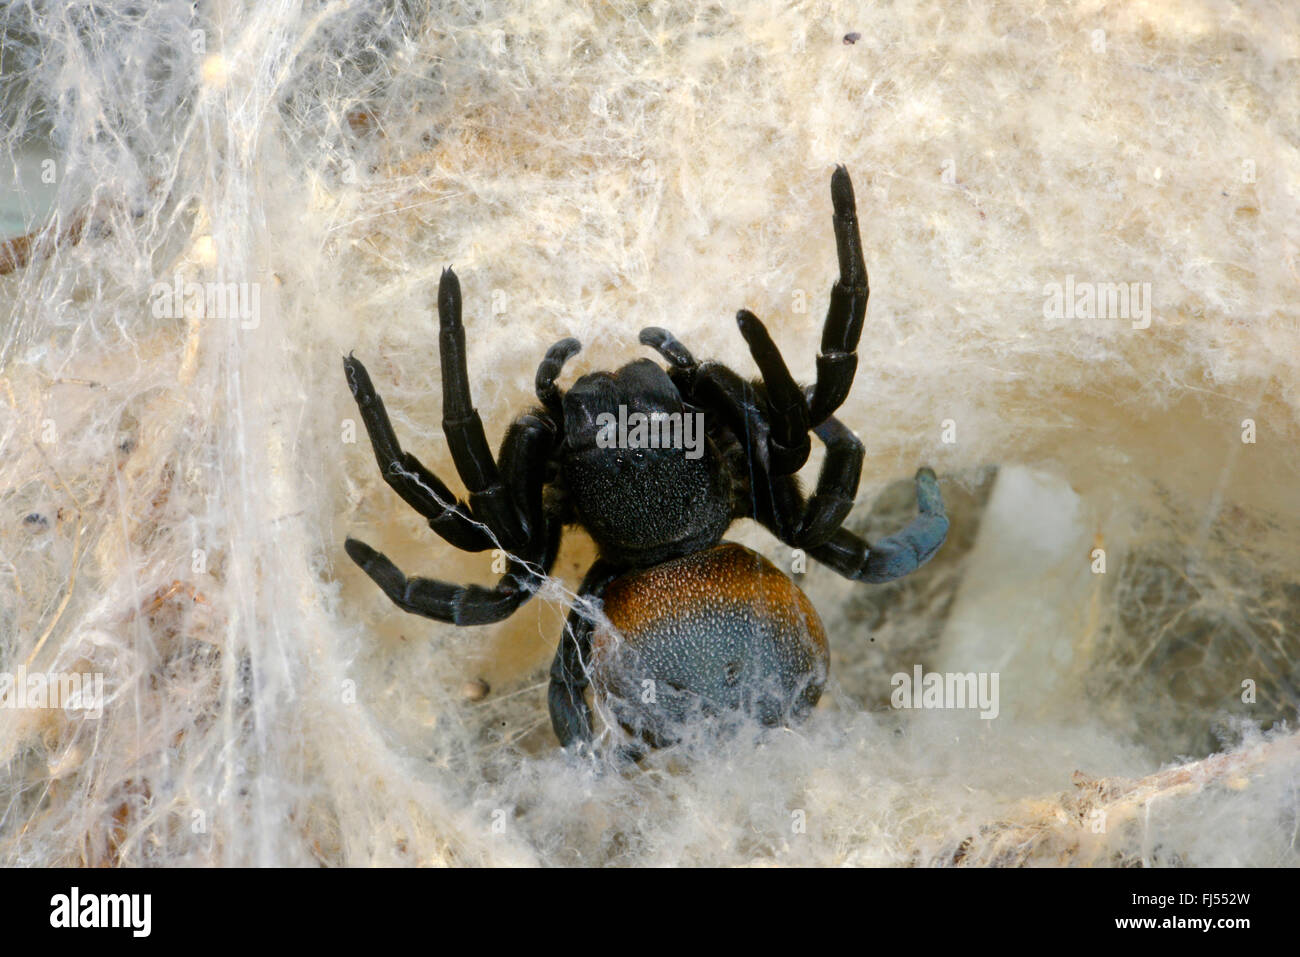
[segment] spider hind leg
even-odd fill
[[[504,620],[530,598],[542,576],[549,575],[558,551],[560,529],[558,520],[553,520],[548,532],[545,552],[534,562],[510,556],[506,573],[495,586],[463,585],[421,577],[408,578],[387,556],[357,539],[347,538],[344,548],[351,559],[372,579],[397,606],[409,613],[460,626],[490,624]]]
[[[548,694],[548,707],[553,729],[562,747],[590,745],[593,738],[592,712],[584,697],[589,681],[592,634],[594,627],[592,616],[575,604],[567,618],[562,636],[551,667]],[[578,599],[600,600],[605,589],[618,573],[612,564],[598,559],[590,568],[579,589]]]
[[[874,583],[891,581],[910,573],[930,560],[945,540],[949,526],[935,474],[929,467],[918,470],[915,480],[919,514],[898,533],[870,544],[849,530],[841,528],[824,544],[809,550],[811,556],[847,578]]]

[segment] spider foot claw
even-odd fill
[[[946,515],[936,475],[930,467],[922,467],[917,472],[915,478],[918,506],[920,512],[925,515]]]
[[[360,567],[364,570],[368,570],[368,566],[372,565],[375,559],[383,557],[380,553],[362,541],[349,537],[345,539],[344,548],[349,557]]]
[[[455,330],[461,328],[461,293],[459,281],[452,268],[449,266],[444,268],[440,276],[438,295],[438,308],[441,327],[445,330]]]
[[[856,207],[854,191],[847,168],[843,165],[837,165],[832,175],[831,184],[831,189],[834,214],[837,219],[848,221],[856,220]]]
[[[350,390],[355,400],[361,403],[369,400],[373,395],[373,386],[364,365],[350,352],[343,360],[343,366]]]

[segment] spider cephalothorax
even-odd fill
[[[828,657],[825,635],[815,610],[795,584],[764,557],[721,538],[736,518],[754,518],[780,539],[851,579],[878,582],[901,577],[927,561],[944,541],[948,526],[934,472],[921,468],[916,477],[919,514],[905,529],[872,545],[841,526],[854,504],[863,460],[863,445],[834,415],[852,386],[868,291],[851,181],[844,167],[837,167],[830,182],[840,276],[832,288],[813,386],[797,385],[761,321],[743,309],[736,318],[761,375],[750,383],[721,363],[697,361],[671,333],[654,327],[641,331],[640,340],[668,362],[666,371],[647,358],[582,377],[565,393],[555,383],[564,363],[581,348],[573,338],[550,347],[535,376],[540,406],[513,421],[494,459],[470,397],[459,281],[449,268],[442,273],[438,297],[444,433],[469,500],[462,501],[399,444],[363,364],[349,355],[344,369],[386,482],[448,542],[464,550],[502,549],[509,557],[504,576],[494,588],[407,577],[384,555],[351,538],[345,550],[398,606],[409,612],[464,626],[504,620],[534,593],[552,568],[564,525],[579,524],[591,534],[600,552],[579,589],[583,598],[601,602],[612,629],[595,627],[596,616],[575,607],[569,616],[551,671],[549,705],[554,730],[565,747],[593,739],[589,685],[623,727],[655,746],[670,743],[693,716],[749,715],[770,726],[800,719],[817,702],[826,678]],[[806,498],[795,476],[810,454],[810,431],[827,447],[813,495]]]
[[[729,476],[719,452],[704,430],[694,428],[698,412],[689,411],[669,376],[650,359],[640,359],[613,373],[595,373],[581,377],[562,399],[566,446],[562,456],[563,482],[578,522],[592,535],[604,557],[631,566],[646,566],[711,545],[720,539],[734,518]],[[656,437],[673,438],[673,423],[681,441],[649,444],[652,427]],[[624,424],[630,420],[636,424],[630,437]],[[688,432],[699,442],[686,443]]]

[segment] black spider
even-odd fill
[[[743,309],[736,319],[762,376],[750,383],[721,363],[697,361],[667,330],[647,327],[639,338],[669,362],[667,372],[648,359],[583,376],[564,394],[554,381],[581,344],[569,337],[550,347],[535,376],[540,407],[515,418],[494,460],[470,395],[459,283],[451,268],[442,273],[438,297],[444,428],[455,466],[469,493],[466,503],[400,445],[363,364],[349,355],[343,364],[385,481],[447,541],[463,551],[502,550],[509,557],[505,574],[494,588],[406,577],[386,556],[349,537],[346,552],[401,609],[459,626],[500,622],[527,601],[551,570],[565,524],[581,524],[595,540],[600,554],[581,584],[580,597],[600,602],[620,641],[577,604],[570,614],[550,674],[549,708],[555,733],[564,747],[592,741],[592,715],[585,693],[589,684],[622,726],[655,746],[673,741],[682,721],[697,712],[720,716],[751,715],[770,725],[799,719],[819,700],[829,659],[821,623],[805,596],[789,578],[756,553],[721,539],[735,519],[753,517],[781,539],[851,579],[877,583],[901,577],[927,561],[944,541],[948,525],[934,472],[923,467],[916,475],[919,514],[902,532],[871,545],[841,526],[853,506],[863,461],[862,443],[833,414],[848,395],[869,292],[851,181],[842,165],[831,176],[831,196],[840,275],[832,287],[813,387],[798,387],[761,321]],[[612,425],[622,412],[626,423],[639,413],[657,425],[703,421],[703,441],[694,447],[647,447],[644,433],[616,436]],[[812,498],[805,498],[795,475],[810,455],[810,430],[827,448]]]

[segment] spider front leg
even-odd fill
[[[543,410],[518,417],[508,430],[499,452],[500,468],[491,457],[479,424],[477,437],[472,433],[477,414],[458,416],[459,429],[452,453],[468,456],[475,468],[494,477],[487,485],[466,483],[481,496],[469,506],[456,502],[446,486],[399,446],[383,406],[360,362],[350,357],[344,362],[348,377],[385,479],[406,501],[431,520],[429,524],[451,543],[477,552],[501,543],[491,524],[477,520],[473,512],[485,502],[492,513],[506,512],[509,526],[518,529],[519,548],[507,550],[507,569],[496,586],[462,585],[419,577],[407,578],[389,558],[364,543],[350,538],[344,543],[347,553],[397,605],[408,612],[459,625],[485,624],[503,620],[527,600],[554,565],[563,526],[559,512],[546,513],[542,490],[559,441],[559,428]],[[452,348],[444,350],[444,379],[449,371],[461,379],[451,387],[454,408],[461,412],[468,403],[468,385],[464,378],[463,329],[459,329],[458,291],[446,270],[440,294],[444,339]],[[567,340],[551,348],[538,371],[538,383],[552,382],[564,360],[577,349],[576,341]]]
[[[656,349],[671,365],[670,375],[688,400],[716,411],[744,447],[750,484],[751,514],[787,544],[804,549],[849,577],[882,582],[911,571],[929,559],[946,537],[947,523],[934,474],[924,468],[917,477],[921,514],[903,531],[872,546],[839,527],[852,509],[864,460],[862,442],[832,415],[848,395],[857,369],[856,350],[861,334],[869,292],[852,184],[846,169],[837,165],[831,184],[834,228],[840,277],[833,285],[817,363],[817,383],[807,391],[798,386],[764,324],[747,309],[737,313],[738,326],[760,371],[760,380],[751,384],[720,363],[698,363],[670,333],[657,327],[643,330],[640,341]],[[809,457],[809,426],[826,445],[827,452],[812,499],[806,501],[794,475]]]
[[[817,380],[807,396],[793,379],[778,348],[759,319],[746,309],[739,312],[736,319],[761,375],[766,394],[766,417],[769,423],[770,469],[773,475],[793,475],[806,462],[810,449],[808,430],[825,422],[842,404],[851,389],[858,363],[856,351],[861,335],[869,294],[869,288],[851,179],[845,167],[837,165],[831,180],[833,222],[840,276],[833,285],[817,361]]]
[[[817,380],[810,403],[809,419],[814,426],[822,423],[840,407],[851,388],[857,368],[857,346],[861,335],[869,294],[868,278],[861,243],[853,186],[846,168],[838,164],[832,176],[833,229],[835,234],[840,276],[832,288],[831,299],[823,329],[820,353],[817,358]]]
[[[402,449],[393,429],[382,400],[375,391],[365,366],[350,354],[343,362],[346,377],[368,435],[383,478],[404,501],[428,520],[431,528],[452,545],[467,551],[481,551],[493,546],[492,537],[482,523],[475,520],[468,505],[458,501],[449,489],[412,454]]]
[[[450,267],[441,273],[438,300],[440,327],[439,340],[443,398],[443,426],[456,469],[467,489],[471,509],[490,529],[499,547],[511,552],[525,545],[526,534],[488,445],[482,423],[471,399],[459,281]]]
[[[810,452],[809,429],[827,421],[848,395],[857,369],[856,349],[861,335],[869,293],[867,274],[860,238],[853,187],[845,166],[836,166],[831,182],[834,227],[840,276],[833,286],[817,361],[817,381],[808,394],[794,381],[778,348],[761,321],[746,309],[736,314],[739,328],[760,371],[762,388],[758,404],[765,427],[764,470],[775,476],[794,475],[806,462]],[[695,391],[699,370],[714,364],[697,365],[689,353],[666,329],[650,328],[642,331],[641,342],[654,348],[673,365],[673,373],[686,384],[688,391]],[[737,393],[728,382],[716,384],[733,392],[729,399],[733,405],[748,406],[750,399]]]
[[[540,415],[523,415],[510,427],[501,448],[507,501],[517,522],[528,534],[523,548],[506,553],[507,570],[495,586],[463,585],[419,577],[407,578],[388,557],[362,542],[349,538],[344,545],[349,556],[375,581],[394,603],[407,612],[458,625],[487,624],[503,620],[528,600],[553,567],[561,538],[562,522],[558,511],[547,513],[543,507],[542,486],[555,443],[556,427]]]

